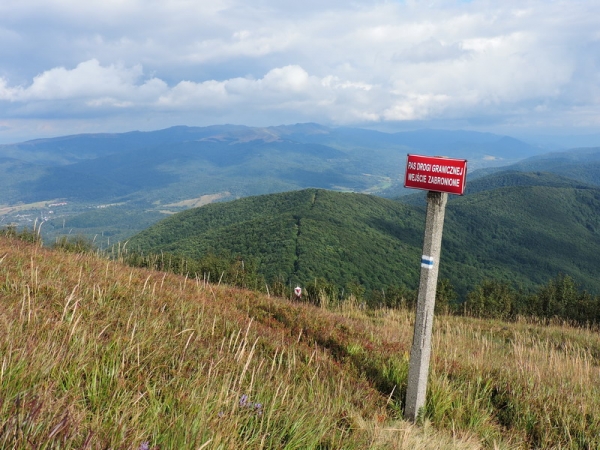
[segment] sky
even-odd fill
[[[427,1],[313,0],[1,0],[0,5],[0,144],[69,134],[159,129],[176,125],[203,126],[227,123],[260,126],[315,122],[330,126],[353,126],[393,131],[423,128],[469,129],[515,135],[553,134],[570,135],[600,133],[600,0],[431,0]]]

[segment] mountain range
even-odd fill
[[[229,125],[206,127],[177,127],[151,132],[78,135],[0,146],[0,204],[27,203],[60,199],[73,202],[137,201],[171,203],[219,192],[227,192],[230,198],[311,187],[385,194],[386,190],[401,190],[404,161],[407,152],[440,153],[469,160],[472,168],[510,162],[541,152],[538,148],[509,137],[477,132],[427,130],[392,134],[359,129],[345,128],[334,129],[315,124],[299,124],[290,126],[255,128]]]
[[[498,277],[526,287],[541,283],[560,272],[572,274],[583,287],[600,293],[593,262],[598,238],[597,190],[600,183],[600,147],[544,154],[540,148],[507,136],[463,131],[425,130],[390,134],[353,128],[329,128],[314,123],[262,128],[228,125],[205,127],[177,127],[151,132],[79,135],[0,146],[0,222],[31,226],[37,219],[43,223],[42,232],[48,241],[67,234],[86,236],[103,248],[137,234],[129,243],[145,251],[166,251],[197,257],[204,252],[227,252],[257,259],[266,278],[280,277],[298,283],[322,276],[342,285],[355,280],[370,289],[399,284],[414,285],[417,276],[424,212],[424,194],[402,188],[406,153],[450,156],[468,159],[469,169],[466,196],[450,198],[444,242],[446,263],[441,270],[462,293],[483,277]]]
[[[525,172],[541,171],[553,173],[591,184],[600,185],[600,147],[592,147],[590,148],[578,148],[567,151],[556,152],[533,156],[501,168],[487,168],[477,171],[476,176],[482,176],[496,172],[500,170],[509,170]]]

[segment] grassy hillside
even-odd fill
[[[128,245],[130,250],[156,253],[167,252],[198,258],[211,252],[218,254],[225,252],[254,260],[269,283],[278,276],[290,283],[308,284],[317,277],[333,282],[341,288],[352,282],[359,282],[367,289],[384,289],[390,286],[416,286],[420,269],[419,263],[424,229],[424,209],[370,196],[319,190],[306,190],[237,200],[233,202],[210,205],[177,214],[158,223],[131,239]],[[582,286],[596,293],[600,292],[597,266],[591,263],[600,249],[600,190],[585,187],[553,177],[527,177],[529,183],[480,192],[454,199],[448,204],[439,276],[449,279],[461,294],[485,278],[506,280],[515,285],[529,288],[546,282],[560,273],[569,274]]]
[[[19,241],[0,238],[0,359],[0,447],[18,449],[41,448],[123,449],[274,448],[296,449],[597,448],[600,443],[600,387],[597,360],[600,353],[600,337],[589,330],[524,323],[509,324],[440,316],[435,321],[432,366],[423,427],[413,427],[401,419],[414,314],[404,310],[383,310],[367,313],[351,306],[331,311],[258,294],[158,272],[130,268],[95,256],[52,251]]]

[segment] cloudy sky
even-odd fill
[[[65,134],[159,129],[174,125],[200,126],[227,123],[261,126],[305,122],[378,128],[390,131],[428,127],[473,129],[519,135],[527,132],[581,134],[600,131],[600,1],[596,0],[405,0],[85,0],[1,0],[0,5],[0,143]]]

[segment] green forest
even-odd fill
[[[424,227],[424,208],[368,195],[308,189],[279,194],[251,197],[231,202],[208,205],[176,214],[150,227],[126,242],[127,257],[131,264],[158,268],[289,297],[295,285],[303,286],[307,300],[315,303],[344,301],[350,297],[369,306],[398,306],[414,302],[420,269],[420,257]],[[533,177],[542,185],[508,186],[451,199],[447,208],[440,269],[439,307],[450,311],[484,317],[513,318],[526,314],[544,318],[561,317],[579,322],[596,322],[600,317],[597,308],[600,285],[594,274],[595,266],[591,264],[600,250],[600,217],[600,189],[559,181],[554,175]]]

